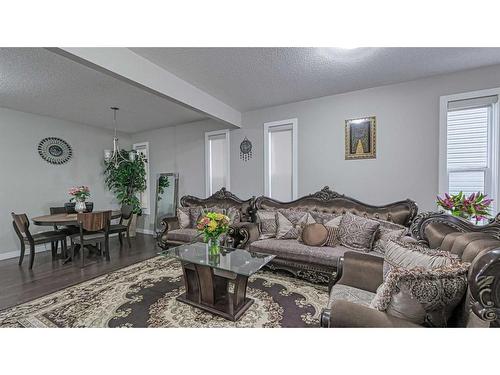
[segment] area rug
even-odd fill
[[[184,289],[180,264],[175,260],[162,257],[156,257],[62,290],[38,299],[8,309],[0,312],[0,327],[318,327],[320,310],[327,305],[328,297],[327,287],[315,285],[287,275],[265,271],[260,271],[249,279],[247,295],[256,301],[237,322],[233,322],[180,302],[175,299]]]

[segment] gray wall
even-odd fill
[[[112,195],[106,191],[102,174],[103,149],[112,147],[112,132],[94,127],[8,109],[0,108],[0,174],[2,181],[0,192],[0,257],[7,257],[9,252],[17,256],[19,252],[19,244],[12,227],[10,212],[25,213],[30,217],[48,214],[50,206],[59,206],[70,199],[67,192],[70,187],[78,185],[88,185],[91,191],[91,199],[97,208],[114,208],[118,206]],[[73,147],[73,158],[65,165],[52,165],[43,160],[38,154],[37,147],[39,140],[49,136],[60,137],[68,142]],[[130,146],[130,137],[121,135],[120,142],[123,147]],[[33,232],[51,228],[30,226]]]
[[[228,127],[213,120],[205,120],[139,133],[132,135],[132,143],[149,142],[150,193],[150,202],[154,202],[156,175],[162,173],[175,172],[179,173],[179,197],[188,194],[198,196],[205,196],[205,161],[204,146],[205,132],[222,129]],[[150,230],[154,229],[154,213],[155,208],[153,203],[150,209],[150,215],[142,215],[138,221],[138,227]]]
[[[438,142],[439,120],[439,96],[456,93],[500,86],[500,65],[479,69],[347,93],[243,113],[243,128],[231,132],[231,190],[242,198],[263,193],[263,123],[298,117],[298,196],[319,190],[322,186],[327,185],[339,192],[373,204],[381,204],[409,197],[416,200],[422,210],[432,210],[436,208],[434,202],[438,189]],[[369,116],[377,116],[377,158],[373,160],[344,160],[344,119]],[[254,148],[253,158],[248,163],[239,159],[239,144],[245,136],[252,141]]]

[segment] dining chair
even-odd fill
[[[106,260],[110,261],[109,250],[109,230],[111,215],[111,211],[100,211],[102,212],[80,213],[77,214],[77,220],[79,227],[79,233],[71,236],[72,240],[72,259],[75,260],[75,249],[76,245],[80,246],[81,267],[84,267],[84,247],[91,245],[97,245],[100,250],[102,250],[102,245],[104,242]]]
[[[133,207],[129,205],[123,205],[121,208],[121,214],[119,223],[110,225],[109,234],[113,234],[118,233],[119,243],[120,241],[120,247],[124,246],[123,245],[123,239],[122,237],[125,232],[126,234],[128,246],[131,249],[130,232],[129,233],[130,227],[131,219],[133,212]],[[126,222],[126,224],[123,223]]]
[[[55,230],[59,230],[63,231],[69,236],[78,232],[78,228],[74,226],[64,226],[60,228],[59,228],[55,223],[53,227],[54,229]],[[65,206],[60,206],[62,207],[51,207],[49,208],[50,212],[50,215],[62,214],[66,214],[67,212]],[[59,242],[55,242],[52,246],[53,250],[53,255],[57,254]],[[61,245],[61,258],[65,258],[66,257],[66,253],[62,247]]]
[[[18,265],[22,265],[24,257],[26,244],[30,246],[30,254],[29,269],[32,269],[35,255],[35,246],[41,244],[49,243],[53,244],[55,242],[61,241],[63,250],[63,252],[66,252],[66,233],[58,230],[49,231],[33,234],[30,233],[29,228],[29,220],[26,214],[17,214],[10,212],[13,219],[13,227],[20,241],[21,247],[21,253]]]

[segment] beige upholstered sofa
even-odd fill
[[[411,227],[411,232],[414,240],[426,245],[432,249],[444,250],[456,255],[462,260],[471,263],[468,273],[468,289],[464,298],[452,314],[447,324],[452,327],[480,327],[499,326],[500,320],[500,221],[498,217],[490,224],[483,226],[475,226],[465,220],[441,213],[421,213],[414,221]],[[421,327],[411,322],[377,310],[369,306],[383,280],[383,258],[352,252],[346,252],[339,263],[338,281],[331,288],[329,305],[322,311],[321,322],[322,327]]]
[[[254,199],[253,197],[247,200],[242,200],[224,188],[223,188],[207,198],[200,198],[192,196],[183,196],[180,200],[181,207],[195,207],[229,209],[231,207],[239,208],[241,221],[242,223],[251,222]],[[195,228],[180,228],[177,216],[169,218],[165,218],[162,222],[164,229],[162,233],[158,238],[158,245],[162,248],[166,248],[170,246],[176,246],[198,240],[203,241],[198,232]]]
[[[259,228],[256,222],[245,222],[234,226],[232,234],[234,238],[234,245],[239,248],[246,248],[253,251],[276,255],[275,259],[267,266],[272,269],[278,269],[290,272],[297,276],[316,283],[330,283],[334,278],[337,268],[337,264],[342,257],[349,249],[340,245],[333,247],[320,247],[308,246],[296,240],[287,240],[271,238],[259,240]],[[255,199],[254,215],[258,210],[292,209],[311,212],[328,213],[336,213],[340,214],[348,212],[361,216],[389,221],[408,227],[417,213],[416,203],[409,199],[380,206],[369,205],[330,190],[327,186],[320,191],[303,197],[291,202],[280,202],[264,196]]]

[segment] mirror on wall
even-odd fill
[[[161,220],[167,217],[175,217],[176,213],[178,197],[178,173],[161,173],[156,175],[156,189],[155,229],[156,234],[162,232]]]

